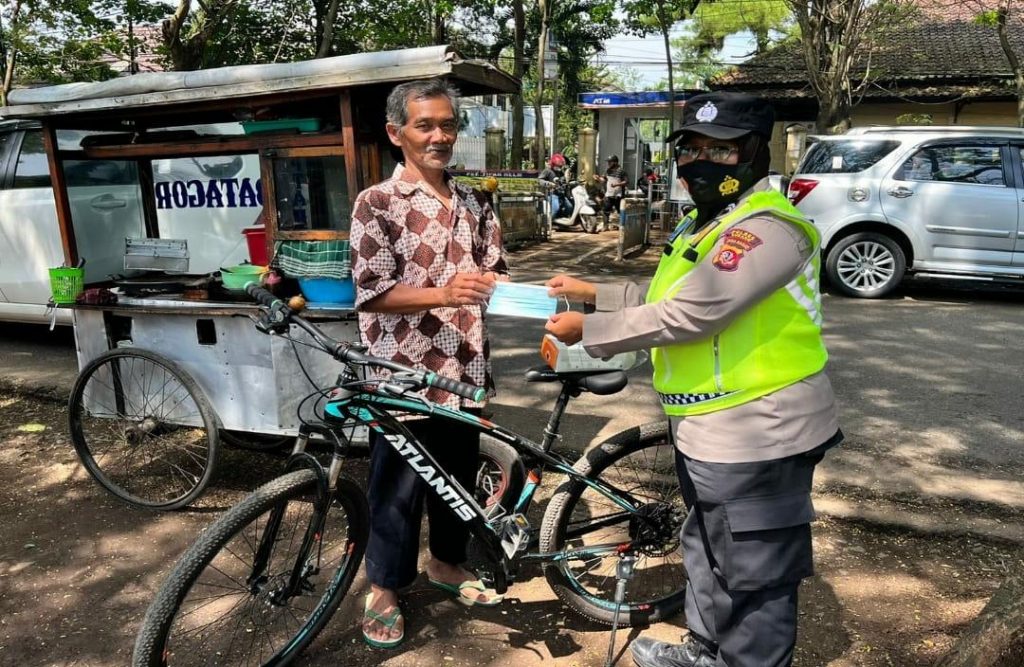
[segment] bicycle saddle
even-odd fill
[[[628,379],[625,373],[619,370],[609,371],[599,370],[591,371],[559,373],[554,371],[546,365],[534,366],[525,372],[525,379],[529,382],[549,382],[560,381],[573,388],[590,392],[596,395],[608,395],[617,393],[627,386]]]

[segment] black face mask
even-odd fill
[[[752,163],[722,164],[705,160],[697,160],[677,167],[677,176],[685,180],[691,197],[696,205],[701,222],[711,219],[727,206],[735,201],[756,182]]]

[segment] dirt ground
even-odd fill
[[[283,456],[226,449],[215,485],[191,510],[163,514],[130,509],[106,494],[81,468],[66,435],[66,408],[58,402],[0,394],[0,593],[0,665],[114,667],[128,664],[136,630],[148,603],[178,555],[218,513],[281,469]],[[1024,559],[1022,547],[1005,542],[913,532],[827,516],[814,525],[818,575],[806,581],[802,591],[798,667],[927,666],[943,653],[982,607],[1006,574]],[[496,610],[472,610],[460,607],[420,581],[407,596],[408,640],[396,651],[371,650],[359,640],[355,602],[347,603],[302,660],[307,665],[537,665],[544,661],[566,666],[603,665],[609,632],[578,618],[556,601],[538,570],[512,588],[508,602]],[[648,629],[620,632],[618,665],[632,664],[622,644],[642,632],[666,639],[678,638],[683,618]],[[362,460],[351,463],[347,473],[358,481],[366,477]],[[351,600],[366,586],[360,578]]]

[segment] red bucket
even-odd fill
[[[266,245],[266,230],[264,226],[256,226],[243,229],[242,232],[246,239],[251,264],[260,266],[265,266],[269,264]]]

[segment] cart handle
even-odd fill
[[[274,322],[292,322],[308,333],[324,350],[343,363],[384,368],[401,374],[421,387],[434,387],[476,402],[482,402],[486,397],[485,389],[441,376],[435,373],[422,371],[384,359],[363,354],[359,349],[347,342],[336,341],[326,335],[317,327],[300,316],[283,301],[279,299],[254,281],[249,281],[245,287],[245,292],[257,302],[269,309],[269,315]]]

